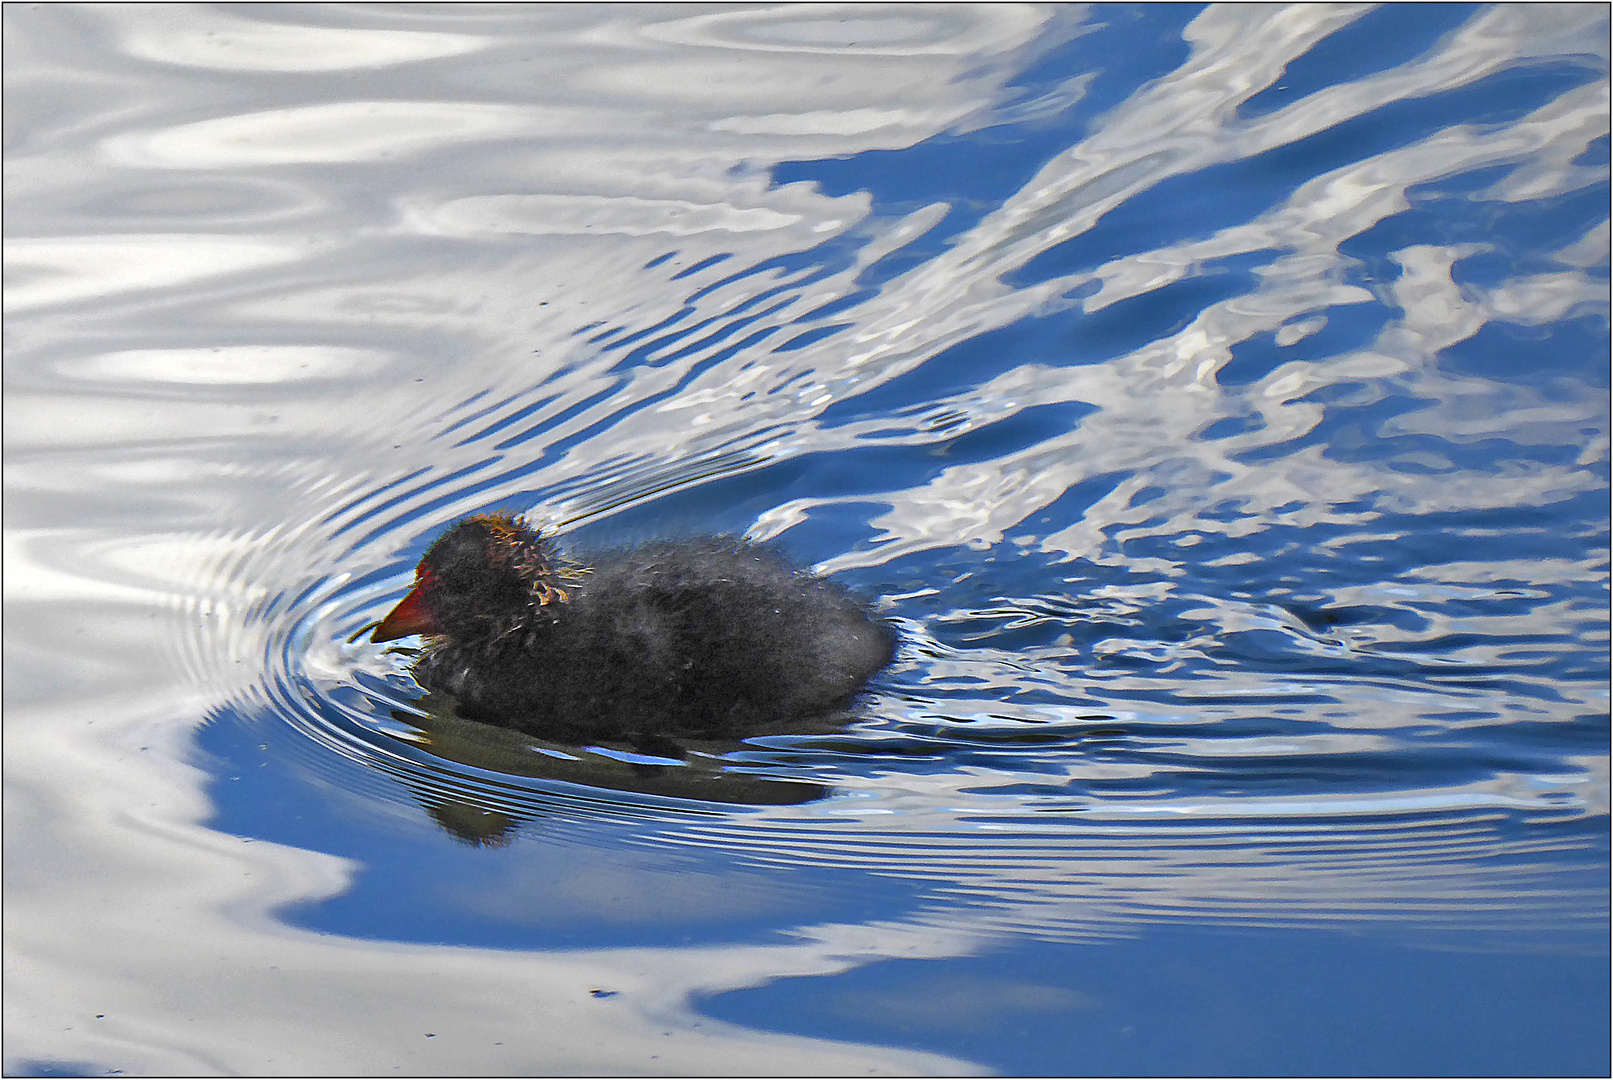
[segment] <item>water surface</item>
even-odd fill
[[[1608,105],[1606,9],[1598,5],[726,7],[6,7],[7,1073],[747,1073],[1604,1074],[1608,1067]],[[707,530],[767,539],[876,601],[904,643],[845,733],[760,738],[716,761],[731,787],[792,780],[829,791],[804,803],[634,791],[429,744],[403,658],[350,637],[399,598],[424,547],[450,520],[490,508],[524,512],[578,550]]]

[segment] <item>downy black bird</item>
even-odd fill
[[[559,742],[620,741],[657,753],[677,751],[680,739],[739,739],[758,734],[834,729],[850,721],[844,710],[870,679],[893,660],[897,639],[894,628],[843,587],[793,566],[773,548],[728,537],[662,541],[603,554],[591,568],[572,563],[540,531],[509,515],[479,515],[455,523],[424,553],[411,591],[374,629],[372,641],[383,642],[415,634],[426,636],[412,674],[425,689],[453,696],[461,715]]]

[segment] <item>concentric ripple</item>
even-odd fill
[[[410,228],[475,249],[476,265],[341,289],[340,308],[453,347],[459,359],[386,391],[363,383],[377,421],[356,428],[372,475],[339,479],[313,454],[253,470],[296,495],[295,524],[217,540],[213,595],[258,595],[232,618],[202,622],[183,648],[194,678],[224,679],[222,659],[261,649],[262,667],[215,710],[294,728],[304,768],[377,798],[420,807],[461,839],[510,844],[535,820],[638,822],[611,842],[720,848],[745,861],[866,867],[933,887],[932,918],[1082,938],[1173,914],[1277,924],[1413,919],[1434,927],[1598,919],[1606,896],[1576,872],[1600,843],[1585,822],[1606,811],[1606,413],[1594,320],[1605,320],[1605,167],[1605,78],[1580,46],[1588,8],[1488,8],[1396,65],[1289,99],[1264,100],[1281,78],[1302,86],[1310,49],[1363,16],[1333,8],[1271,21],[1253,10],[1210,9],[1187,27],[1188,59],[1091,121],[995,203],[916,202],[879,189],[836,195],[836,162],[778,162],[772,185],[740,179],[725,194],[517,194],[406,200]],[[902,653],[843,734],[757,738],[677,762],[633,762],[599,749],[526,745],[423,707],[401,656],[350,638],[398,596],[423,545],[455,517],[495,507],[520,510],[580,549],[708,528],[780,540],[878,603],[902,630]],[[817,56],[825,44],[758,44],[783,25],[736,15],[667,22],[647,38]],[[129,353],[73,368],[79,379],[228,380],[205,358]],[[309,381],[386,364],[351,349],[268,358]],[[1553,334],[1556,366],[1538,378],[1506,366],[1504,341]],[[1543,248],[1518,224],[1535,207],[1568,221]],[[1195,186],[1248,192],[1239,215],[1227,199],[1186,214]],[[931,152],[984,153],[967,133],[935,136]],[[303,318],[336,302],[316,283],[298,299]],[[1373,118],[1418,100],[1388,139]],[[928,16],[880,32],[949,34]],[[457,118],[452,140],[507,138],[503,128],[470,131]],[[1011,19],[994,24],[1004,43],[1027,31]],[[858,71],[879,47],[842,55]],[[540,119],[500,113],[513,131]]]

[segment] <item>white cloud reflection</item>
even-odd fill
[[[832,4],[785,4],[763,9],[738,9],[661,22],[647,21],[638,31],[645,39],[689,46],[826,56],[835,66],[860,56],[900,57],[935,55],[982,58],[1020,46],[1047,18],[1035,5],[1010,3],[983,5],[925,4],[883,5]]]
[[[356,70],[459,56],[485,49],[493,40],[477,35],[309,25],[270,21],[272,10],[256,12],[254,18],[237,17],[227,10],[205,9],[185,4],[157,4],[115,8],[100,17],[121,26],[121,48],[130,55],[167,64],[230,71],[277,72],[315,72]]]
[[[271,238],[169,235],[20,238],[5,241],[5,304],[9,310],[19,311],[38,306],[78,302],[124,291],[164,289],[213,277],[252,271],[305,258],[310,254],[309,245],[286,238]]]
[[[342,102],[235,115],[151,132],[137,132],[115,137],[103,143],[103,152],[116,164],[152,168],[236,168],[257,165],[364,162],[439,149],[458,143],[591,130],[600,119],[582,110],[540,109],[495,103],[370,100]]]
[[[739,208],[725,203],[699,204],[680,200],[635,198],[628,196],[556,195],[490,196],[453,200],[415,219],[422,230],[433,227],[447,233],[470,236],[481,234],[601,234],[690,236],[716,231],[742,233],[782,229],[798,223],[801,218],[762,207]]]

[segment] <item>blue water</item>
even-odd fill
[[[8,302],[9,558],[8,746],[13,788],[8,1072],[971,1072],[1115,1075],[1576,1075],[1608,1072],[1608,145],[1606,9],[1395,4],[1375,9],[1108,5],[1086,9],[333,9],[124,14],[10,12],[7,93],[22,100],[6,212],[23,284]],[[724,758],[730,772],[824,784],[828,798],[783,807],[644,794],[433,754],[402,659],[349,637],[399,597],[417,558],[447,521],[490,508],[529,513],[575,550],[708,530],[764,537],[874,599],[904,640],[845,734],[761,738]],[[120,293],[119,258],[152,267],[145,293]],[[73,74],[85,89],[62,105],[43,92]]]

